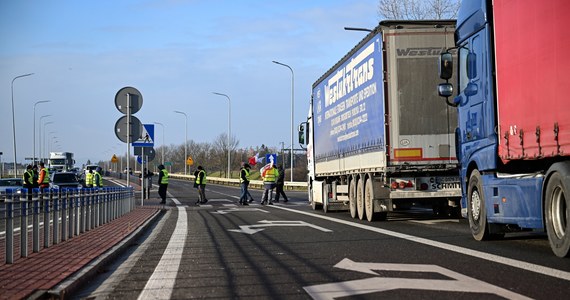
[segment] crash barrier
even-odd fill
[[[32,248],[34,253],[39,252],[42,248],[40,244],[40,232],[43,231],[43,249],[72,238],[109,222],[133,210],[135,205],[134,198],[134,192],[132,187],[105,187],[103,188],[85,188],[81,189],[73,188],[51,189],[33,189],[30,196],[25,189],[8,189],[6,194],[0,196],[4,200],[3,207],[5,211],[3,215],[5,228],[5,264],[12,264],[14,260],[15,237],[19,231],[20,247],[20,257],[27,257],[29,252],[28,245],[29,234],[31,229]],[[20,224],[19,229],[13,226],[19,220]]]

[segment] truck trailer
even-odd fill
[[[459,200],[461,195],[457,159],[455,153],[454,132],[457,120],[456,111],[441,101],[434,87],[438,79],[433,73],[437,71],[439,54],[453,45],[455,21],[451,20],[419,21],[383,21],[337,63],[313,84],[308,119],[299,126],[299,143],[306,143],[308,163],[308,196],[313,209],[322,207],[325,212],[332,210],[349,210],[352,217],[370,221],[374,219],[385,220],[388,212],[398,209],[408,209],[415,205],[431,208],[438,214],[459,213]]]
[[[570,86],[570,80],[566,73],[570,70],[570,58],[566,51],[570,48],[570,2],[565,0],[529,1],[471,0],[462,2],[458,17],[454,49],[440,56],[440,78],[449,80],[453,72],[453,60],[457,58],[457,92],[453,92],[453,84],[448,82],[439,85],[439,93],[458,109],[458,128],[457,133],[462,191],[461,212],[468,219],[473,237],[477,240],[503,237],[507,233],[515,231],[546,231],[551,248],[558,257],[569,256],[570,235],[570,100],[564,89]]]
[[[69,171],[74,168],[75,161],[73,157],[73,153],[69,152],[50,152],[49,162],[49,166],[50,168],[55,170],[56,171]]]

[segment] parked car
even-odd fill
[[[20,191],[23,187],[23,179],[19,178],[2,178],[4,179],[0,179],[0,195],[1,195],[5,194],[7,189],[18,189],[17,192],[18,193],[22,192]],[[0,198],[1,199],[3,200],[3,198]]]
[[[75,172],[55,172],[57,173],[50,174],[50,187],[53,188],[82,188],[82,185],[79,178],[78,177]]]

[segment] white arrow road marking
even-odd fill
[[[301,221],[273,221],[264,220],[257,222],[262,224],[248,225],[241,225],[239,229],[229,229],[229,231],[241,233],[253,234],[266,229],[262,227],[269,227],[282,226],[280,227],[289,226],[302,226],[309,227],[325,232],[331,232],[333,231],[313,224],[312,224]],[[256,228],[262,228],[260,229],[254,229]]]
[[[440,273],[450,279],[423,279],[376,277],[365,279],[318,285],[304,287],[305,291],[314,299],[333,299],[335,298],[400,289],[413,290],[425,290],[459,292],[494,294],[507,299],[530,299],[530,298],[467,276],[436,265],[406,264],[372,263],[358,263],[346,258],[339,263],[334,267],[375,275],[379,275],[374,270],[413,272]]]
[[[269,213],[270,212],[259,208],[239,208],[235,207],[237,208],[231,208],[223,210],[218,210],[215,212],[211,212],[214,214],[226,214],[236,212],[253,211],[257,211],[267,213]]]

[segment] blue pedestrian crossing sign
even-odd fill
[[[141,131],[140,137],[135,141],[132,144],[133,147],[153,147],[154,145],[154,124],[143,124],[143,127]]]

